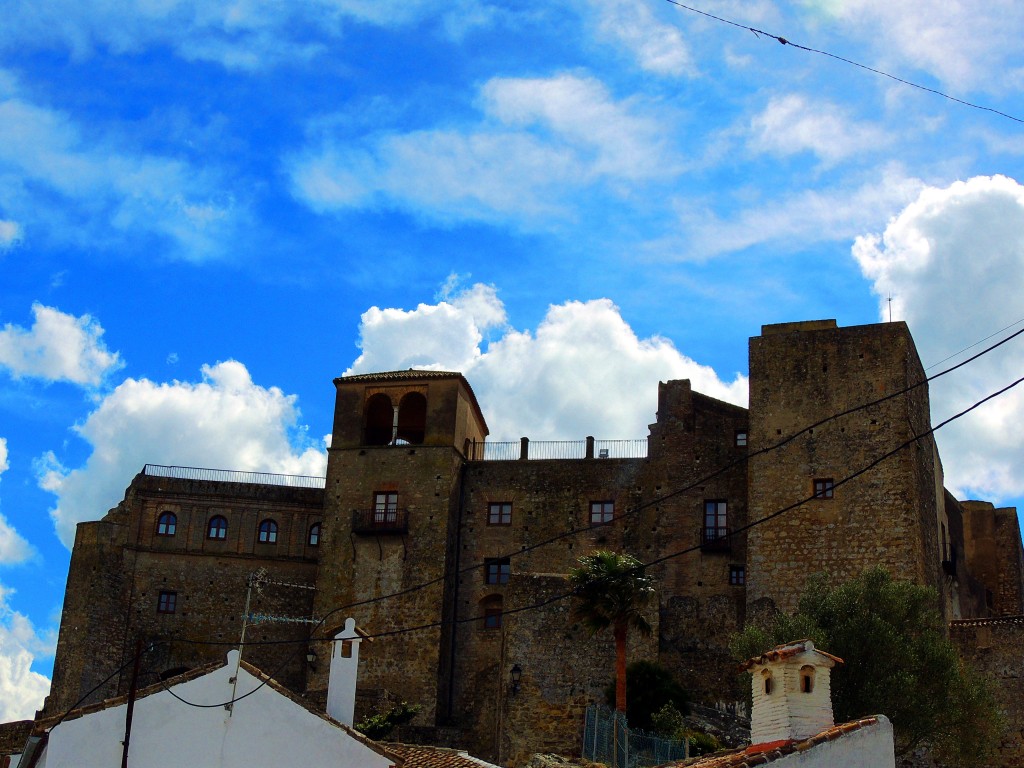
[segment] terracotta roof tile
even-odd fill
[[[990,626],[994,625],[1015,624],[1024,624],[1024,615],[1016,615],[1012,616],[1003,616],[987,618],[953,620],[949,623],[951,628],[964,627]]]
[[[838,664],[844,663],[842,659],[838,657],[813,647],[813,643],[807,639],[803,639],[780,645],[756,657],[749,659],[740,666],[745,670],[755,665],[782,660],[795,656],[808,650],[807,645],[811,645],[811,651],[832,660]]]
[[[755,745],[742,749],[728,751],[672,763],[660,767],[685,768],[749,768],[768,764],[778,759],[796,752],[803,752],[828,741],[833,741],[848,734],[878,723],[878,717],[870,717],[834,726],[808,739],[797,741],[784,741]]]
[[[438,747],[392,743],[382,744],[389,752],[399,757],[403,762],[404,768],[480,768],[491,764],[471,756],[465,751]]]

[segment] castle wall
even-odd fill
[[[138,638],[149,648],[142,657],[140,680],[147,685],[164,675],[223,658],[224,650],[240,640],[248,577],[261,568],[272,583],[254,594],[250,611],[280,617],[310,617],[312,610],[312,590],[283,587],[279,583],[315,585],[317,547],[309,547],[309,527],[321,518],[322,490],[257,484],[188,480],[139,474],[132,482],[122,503],[102,521],[79,524],[72,558],[48,714],[73,705],[82,695],[114,671],[124,668],[88,698],[87,703],[127,692]],[[307,630],[300,624],[264,623],[250,627],[245,658],[272,674],[283,683],[300,690],[305,684],[305,650],[291,644],[257,645],[265,641],[302,640]],[[258,525],[266,519],[278,523],[276,543],[259,543]],[[207,524],[214,515],[225,517],[227,527],[224,539],[207,538]],[[173,535],[158,535],[158,519],[167,512],[176,516]],[[197,645],[191,639],[211,640]]]
[[[867,567],[879,564],[902,576],[943,592],[938,537],[940,506],[935,480],[937,454],[930,436],[899,447],[929,427],[927,386],[920,386],[910,392],[813,428],[780,448],[751,460],[748,476],[748,504],[752,523],[795,504],[795,508],[751,529],[748,536],[747,608],[760,607],[766,600],[785,610],[794,610],[810,575],[826,572],[837,582],[856,577]],[[750,448],[760,451],[823,419],[899,391],[925,378],[908,330],[903,322],[837,329],[832,321],[765,326],[761,336],[750,339]],[[870,469],[814,499],[815,481],[839,483],[877,461]]]
[[[1022,550],[1019,523],[1016,508],[995,508],[991,503],[978,501],[960,502],[963,510],[964,545],[970,569],[985,590],[985,602],[988,616],[1024,615],[1024,554]]]
[[[1005,721],[1006,730],[993,758],[984,766],[979,764],[978,768],[990,766],[1004,768],[1024,768],[1024,696],[1020,695],[1024,687],[1024,655],[1020,652],[1024,645],[1024,616],[1018,615],[991,619],[956,621],[951,623],[951,639],[956,643],[961,655],[975,671],[988,677],[992,682],[997,705]]]

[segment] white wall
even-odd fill
[[[846,734],[834,741],[826,741],[803,752],[794,753],[771,762],[772,768],[895,768],[895,753],[892,727],[889,720],[883,716],[878,716],[878,723]]]
[[[135,705],[129,755],[130,768],[206,768],[253,768],[257,766],[331,766],[335,768],[387,768],[392,762],[369,748],[341,728],[308,711],[266,685],[251,696],[235,703],[231,714],[222,707],[197,708],[178,701],[165,691],[138,700]],[[54,768],[120,765],[126,708],[125,704],[62,723],[53,729],[40,768]],[[235,651],[230,652],[228,665],[200,678],[174,686],[173,691],[188,702],[214,705],[231,699]],[[241,668],[236,696],[253,691],[261,682]]]

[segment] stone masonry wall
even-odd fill
[[[815,479],[838,482],[855,474],[924,430],[928,422],[927,389],[923,385],[912,392],[813,428],[780,448],[752,459],[748,473],[748,503],[752,521],[763,519],[795,503],[801,505],[751,530],[748,536],[747,608],[768,599],[784,610],[794,610],[810,574],[826,572],[839,582],[856,576],[869,566],[881,564],[893,573],[942,590],[937,528],[938,500],[935,496],[933,447],[929,439],[919,440],[835,489],[831,498],[812,498]],[[901,323],[835,329],[834,323],[822,322],[769,327],[750,343],[750,449],[762,450],[825,418],[901,390],[924,377],[908,329]]]
[[[956,643],[962,657],[977,671],[989,677],[994,682],[997,702],[1007,725],[1007,730],[994,758],[985,766],[978,767],[1021,768],[1024,764],[1024,692],[1024,655],[1021,651],[1024,646],[1024,615],[992,619],[956,621],[950,624],[952,640]]]

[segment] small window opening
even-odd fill
[[[764,670],[762,673],[763,679],[763,683],[764,691],[765,695],[771,695],[773,688],[773,682],[772,673],[768,670]]]
[[[814,687],[815,670],[813,666],[805,665],[800,669],[800,677],[801,691],[808,694],[812,692]]]
[[[321,532],[321,523],[317,522],[312,525],[309,530],[308,541],[309,546],[318,546],[320,542]]]
[[[340,654],[342,658],[352,658],[352,653],[353,645],[351,640],[343,640],[341,645]]]
[[[159,516],[156,534],[159,536],[165,536],[174,537],[176,530],[176,514],[169,512],[164,512]]]
[[[834,482],[832,478],[821,478],[813,480],[814,498],[821,499],[832,499],[834,496]]]
[[[512,502],[497,502],[488,504],[488,525],[511,525],[512,506]]]
[[[227,520],[222,516],[216,516],[211,518],[208,525],[207,538],[217,540],[222,540],[226,539],[227,527]]]
[[[492,585],[508,583],[510,576],[510,558],[489,558],[485,560],[485,583]]]
[[[176,612],[176,603],[177,593],[173,591],[161,591],[158,596],[157,612],[164,614],[172,614]]]
[[[479,602],[483,617],[482,628],[488,630],[499,629],[502,627],[503,599],[501,595],[489,595]]]
[[[735,446],[739,447],[743,447],[747,446],[748,440],[748,435],[746,430],[737,430],[735,433]]]
[[[592,501],[590,504],[590,524],[596,524],[609,523],[614,519],[614,501]]]
[[[745,585],[745,565],[729,565],[729,584],[735,586],[741,586]]]
[[[258,541],[261,543],[268,543],[273,544],[277,542],[278,534],[278,525],[274,520],[268,519],[260,523],[258,531]]]

